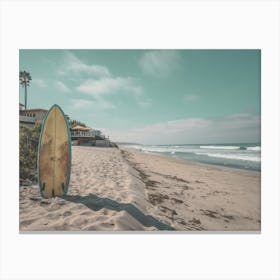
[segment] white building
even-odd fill
[[[19,119],[20,123],[28,126],[31,127],[37,122],[35,121],[42,121],[48,111],[44,109],[31,109],[23,110],[24,106],[23,104],[19,104]]]

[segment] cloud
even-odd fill
[[[32,83],[37,86],[41,88],[45,88],[46,86],[46,85],[45,81],[41,79],[36,79],[36,78],[32,80]]]
[[[71,99],[70,101],[70,105],[72,109],[87,109],[91,107],[92,105],[93,107],[93,101],[82,99]]]
[[[78,86],[76,89],[81,92],[96,97],[100,97],[101,95],[112,94],[116,93],[120,91],[131,92],[136,95],[140,95],[142,91],[141,87],[135,84],[135,79],[133,79],[129,77],[110,77],[106,78],[102,78],[97,80],[95,79],[91,79],[87,80]]]
[[[158,50],[156,51],[148,51],[144,53],[139,62],[140,67],[142,70],[144,74],[151,76],[160,78],[169,76],[174,70],[176,70],[179,64],[179,60],[180,56],[178,52],[173,50]]]
[[[254,116],[246,114],[241,114],[239,115],[234,115],[218,118],[191,118],[157,123],[143,127],[135,128],[125,131],[114,131],[106,130],[106,133],[110,135],[111,139],[115,141],[128,142],[133,142],[147,144],[194,144],[213,143],[248,142],[260,141],[260,120],[259,116]]]
[[[84,110],[91,109],[95,111],[96,112],[100,110],[107,109],[113,109],[117,107],[113,104],[105,100],[99,99],[94,100],[80,99],[71,99],[70,101],[70,105],[69,107],[71,111],[71,109],[78,110]]]
[[[63,62],[61,67],[58,69],[58,73],[62,75],[72,74],[76,74],[85,73],[89,75],[93,75],[97,77],[107,76],[111,76],[110,72],[106,66],[95,64],[88,64],[82,61],[75,56],[72,52],[68,51],[65,52],[64,62]]]
[[[85,94],[94,98],[96,104],[98,104],[98,108],[109,109],[117,108],[116,106],[107,100],[112,95],[117,94],[130,94],[130,97],[134,98],[137,104],[141,107],[148,107],[150,103],[146,100],[141,100],[141,98],[143,91],[138,79],[131,77],[114,76],[107,67],[103,65],[91,64],[82,61],[78,58],[70,51],[66,51],[64,57],[62,65],[58,70],[59,74],[64,75],[63,78],[70,80],[76,84],[75,89],[79,92]],[[63,92],[70,92],[70,89],[66,87],[66,85],[61,82],[57,82],[56,87]],[[80,74],[87,74],[85,75],[78,75]]]
[[[188,94],[184,94],[186,95],[183,95],[183,101],[185,101],[187,103],[195,101],[196,101],[200,98],[196,95]]]
[[[113,109],[117,108],[114,104],[106,100],[102,99],[98,99],[97,101],[97,105],[99,109]]]
[[[59,81],[55,81],[54,86],[55,84],[55,86],[59,91],[63,92],[67,93],[65,92],[69,92],[71,91],[63,82]]]

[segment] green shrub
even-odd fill
[[[35,181],[37,177],[37,155],[38,145],[41,128],[41,122],[36,122],[35,126],[33,128],[29,128],[23,125],[20,125],[19,141],[20,141],[19,145],[20,151],[19,150],[20,162],[20,178],[23,179],[29,179],[33,181]]]

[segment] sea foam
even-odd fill
[[[201,155],[218,158],[233,159],[238,160],[249,161],[260,162],[261,160],[261,158],[257,156],[248,155],[242,154],[231,154],[213,153],[196,153],[197,155]]]

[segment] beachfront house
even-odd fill
[[[94,129],[92,128],[79,125],[76,126],[71,128],[70,127],[71,135],[72,145],[76,145],[93,146],[95,145],[95,138]]]
[[[94,132],[95,136],[96,136],[100,137],[101,135],[101,131],[99,130],[94,130]]]
[[[110,139],[103,136],[100,130],[96,130],[92,128],[84,126],[78,125],[76,126],[71,128],[71,135],[72,145],[84,146],[88,146],[109,147],[115,147],[116,145],[111,142]]]
[[[19,103],[19,118],[20,124],[30,127],[32,127],[35,125],[36,121],[42,121],[44,118],[47,112],[47,110],[39,108],[37,109],[29,109],[25,110],[23,104]]]

